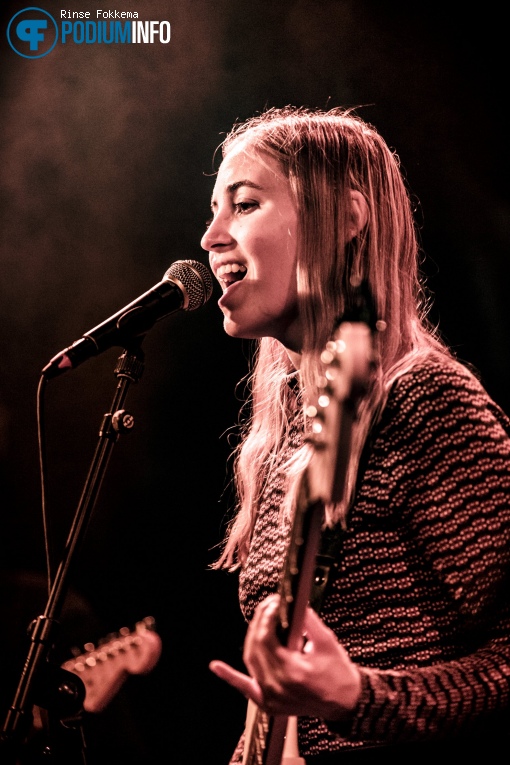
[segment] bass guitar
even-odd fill
[[[280,597],[279,619],[283,644],[293,650],[301,650],[303,645],[303,623],[316,573],[316,557],[319,552],[325,504],[345,501],[352,440],[359,404],[368,389],[372,367],[372,331],[368,324],[361,321],[344,321],[339,326],[321,355],[323,370],[316,404],[308,407],[306,413],[312,420],[310,441],[313,451],[309,462],[300,481],[297,503],[279,589]],[[246,717],[243,765],[304,765],[304,760],[299,757],[297,746],[297,718],[281,715],[271,716],[261,710],[250,699]]]

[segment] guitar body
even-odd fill
[[[317,554],[319,553],[325,504],[345,501],[353,431],[356,422],[358,405],[368,389],[373,356],[371,330],[365,322],[343,322],[322,354],[324,373],[320,393],[315,407],[309,408],[307,412],[312,418],[312,435],[309,440],[314,448],[310,462],[301,480],[292,527],[279,589],[280,599],[279,619],[282,644],[293,650],[302,650],[304,620],[315,576]],[[304,765],[304,760],[299,757],[297,743],[297,719],[284,716],[269,716],[250,701],[246,717],[243,765]]]

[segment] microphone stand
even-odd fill
[[[30,646],[13,701],[7,713],[0,736],[0,753],[5,750],[10,760],[0,757],[1,763],[17,765],[20,761],[18,750],[25,742],[33,720],[32,711],[34,704],[56,715],[59,722],[55,729],[62,734],[53,752],[50,745],[44,749],[44,762],[61,765],[71,765],[70,753],[66,748],[69,742],[76,762],[86,765],[85,743],[81,724],[85,687],[81,679],[75,674],[51,665],[49,661],[50,652],[56,642],[54,636],[65,598],[72,564],[85,532],[100,489],[113,447],[121,433],[127,432],[134,426],[134,419],[123,407],[130,383],[139,381],[144,369],[144,355],[141,347],[143,336],[133,340],[118,359],[114,373],[118,380],[110,412],[104,415],[99,432],[99,439],[67,540],[63,555],[50,591],[44,613],[33,621],[29,629]]]

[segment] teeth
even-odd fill
[[[221,265],[217,270],[217,277],[222,278],[226,274],[230,273],[245,272],[247,270],[245,266],[241,264],[237,263],[230,263],[232,264]]]

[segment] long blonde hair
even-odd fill
[[[302,389],[313,395],[317,389],[320,354],[331,334],[335,318],[343,315],[354,298],[354,285],[365,279],[385,328],[376,338],[377,364],[372,388],[362,407],[349,480],[351,499],[354,488],[357,461],[368,432],[381,409],[392,382],[420,359],[450,353],[427,318],[428,304],[420,278],[419,265],[420,252],[410,197],[396,156],[374,127],[349,110],[340,108],[323,111],[290,107],[269,110],[234,127],[221,145],[223,158],[242,140],[244,150],[264,152],[277,160],[288,180],[299,215],[299,241],[297,259],[298,300],[304,335],[299,375]],[[264,481],[288,428],[289,358],[284,347],[272,337],[258,341],[250,378],[249,419],[242,424],[241,439],[235,451],[233,467],[237,502],[236,512],[227,529],[222,552],[214,567],[236,569],[246,558]],[[361,193],[368,206],[368,221],[359,234],[348,241],[352,189]],[[310,453],[305,446],[286,467],[289,486],[285,512],[291,512],[293,492]],[[347,507],[338,507],[329,512],[328,523],[345,521]]]

